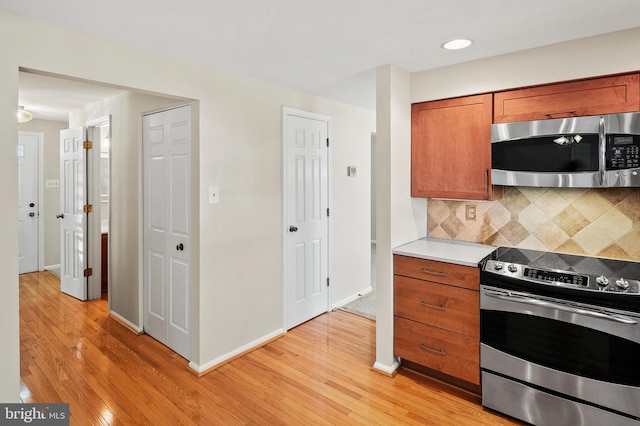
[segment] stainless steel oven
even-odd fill
[[[481,266],[481,360],[483,405],[535,425],[640,425],[640,281],[640,263],[500,247]]]

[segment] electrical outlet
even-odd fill
[[[466,220],[471,221],[475,221],[476,219],[476,205],[471,204],[467,204],[466,207]]]

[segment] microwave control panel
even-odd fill
[[[607,169],[627,169],[640,167],[640,135],[618,134],[609,134],[607,137],[607,151],[606,155],[607,165]]]

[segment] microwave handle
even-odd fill
[[[605,187],[606,162],[606,136],[605,119],[602,115],[599,122],[599,146],[600,150],[599,155],[599,159],[600,185]]]
[[[551,308],[556,309],[575,314],[593,317],[606,320],[630,325],[637,324],[637,321],[631,318],[621,315],[609,313],[602,311],[593,311],[567,304],[560,301],[548,301],[529,296],[489,291],[485,291],[485,295],[490,297],[508,301]]]

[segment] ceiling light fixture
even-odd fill
[[[465,48],[469,46],[473,43],[473,41],[468,39],[456,39],[444,43],[440,46],[444,49],[449,50],[456,50]]]
[[[25,110],[23,106],[19,106],[17,113],[18,123],[22,123],[27,122],[33,119],[33,115],[29,112]]]

